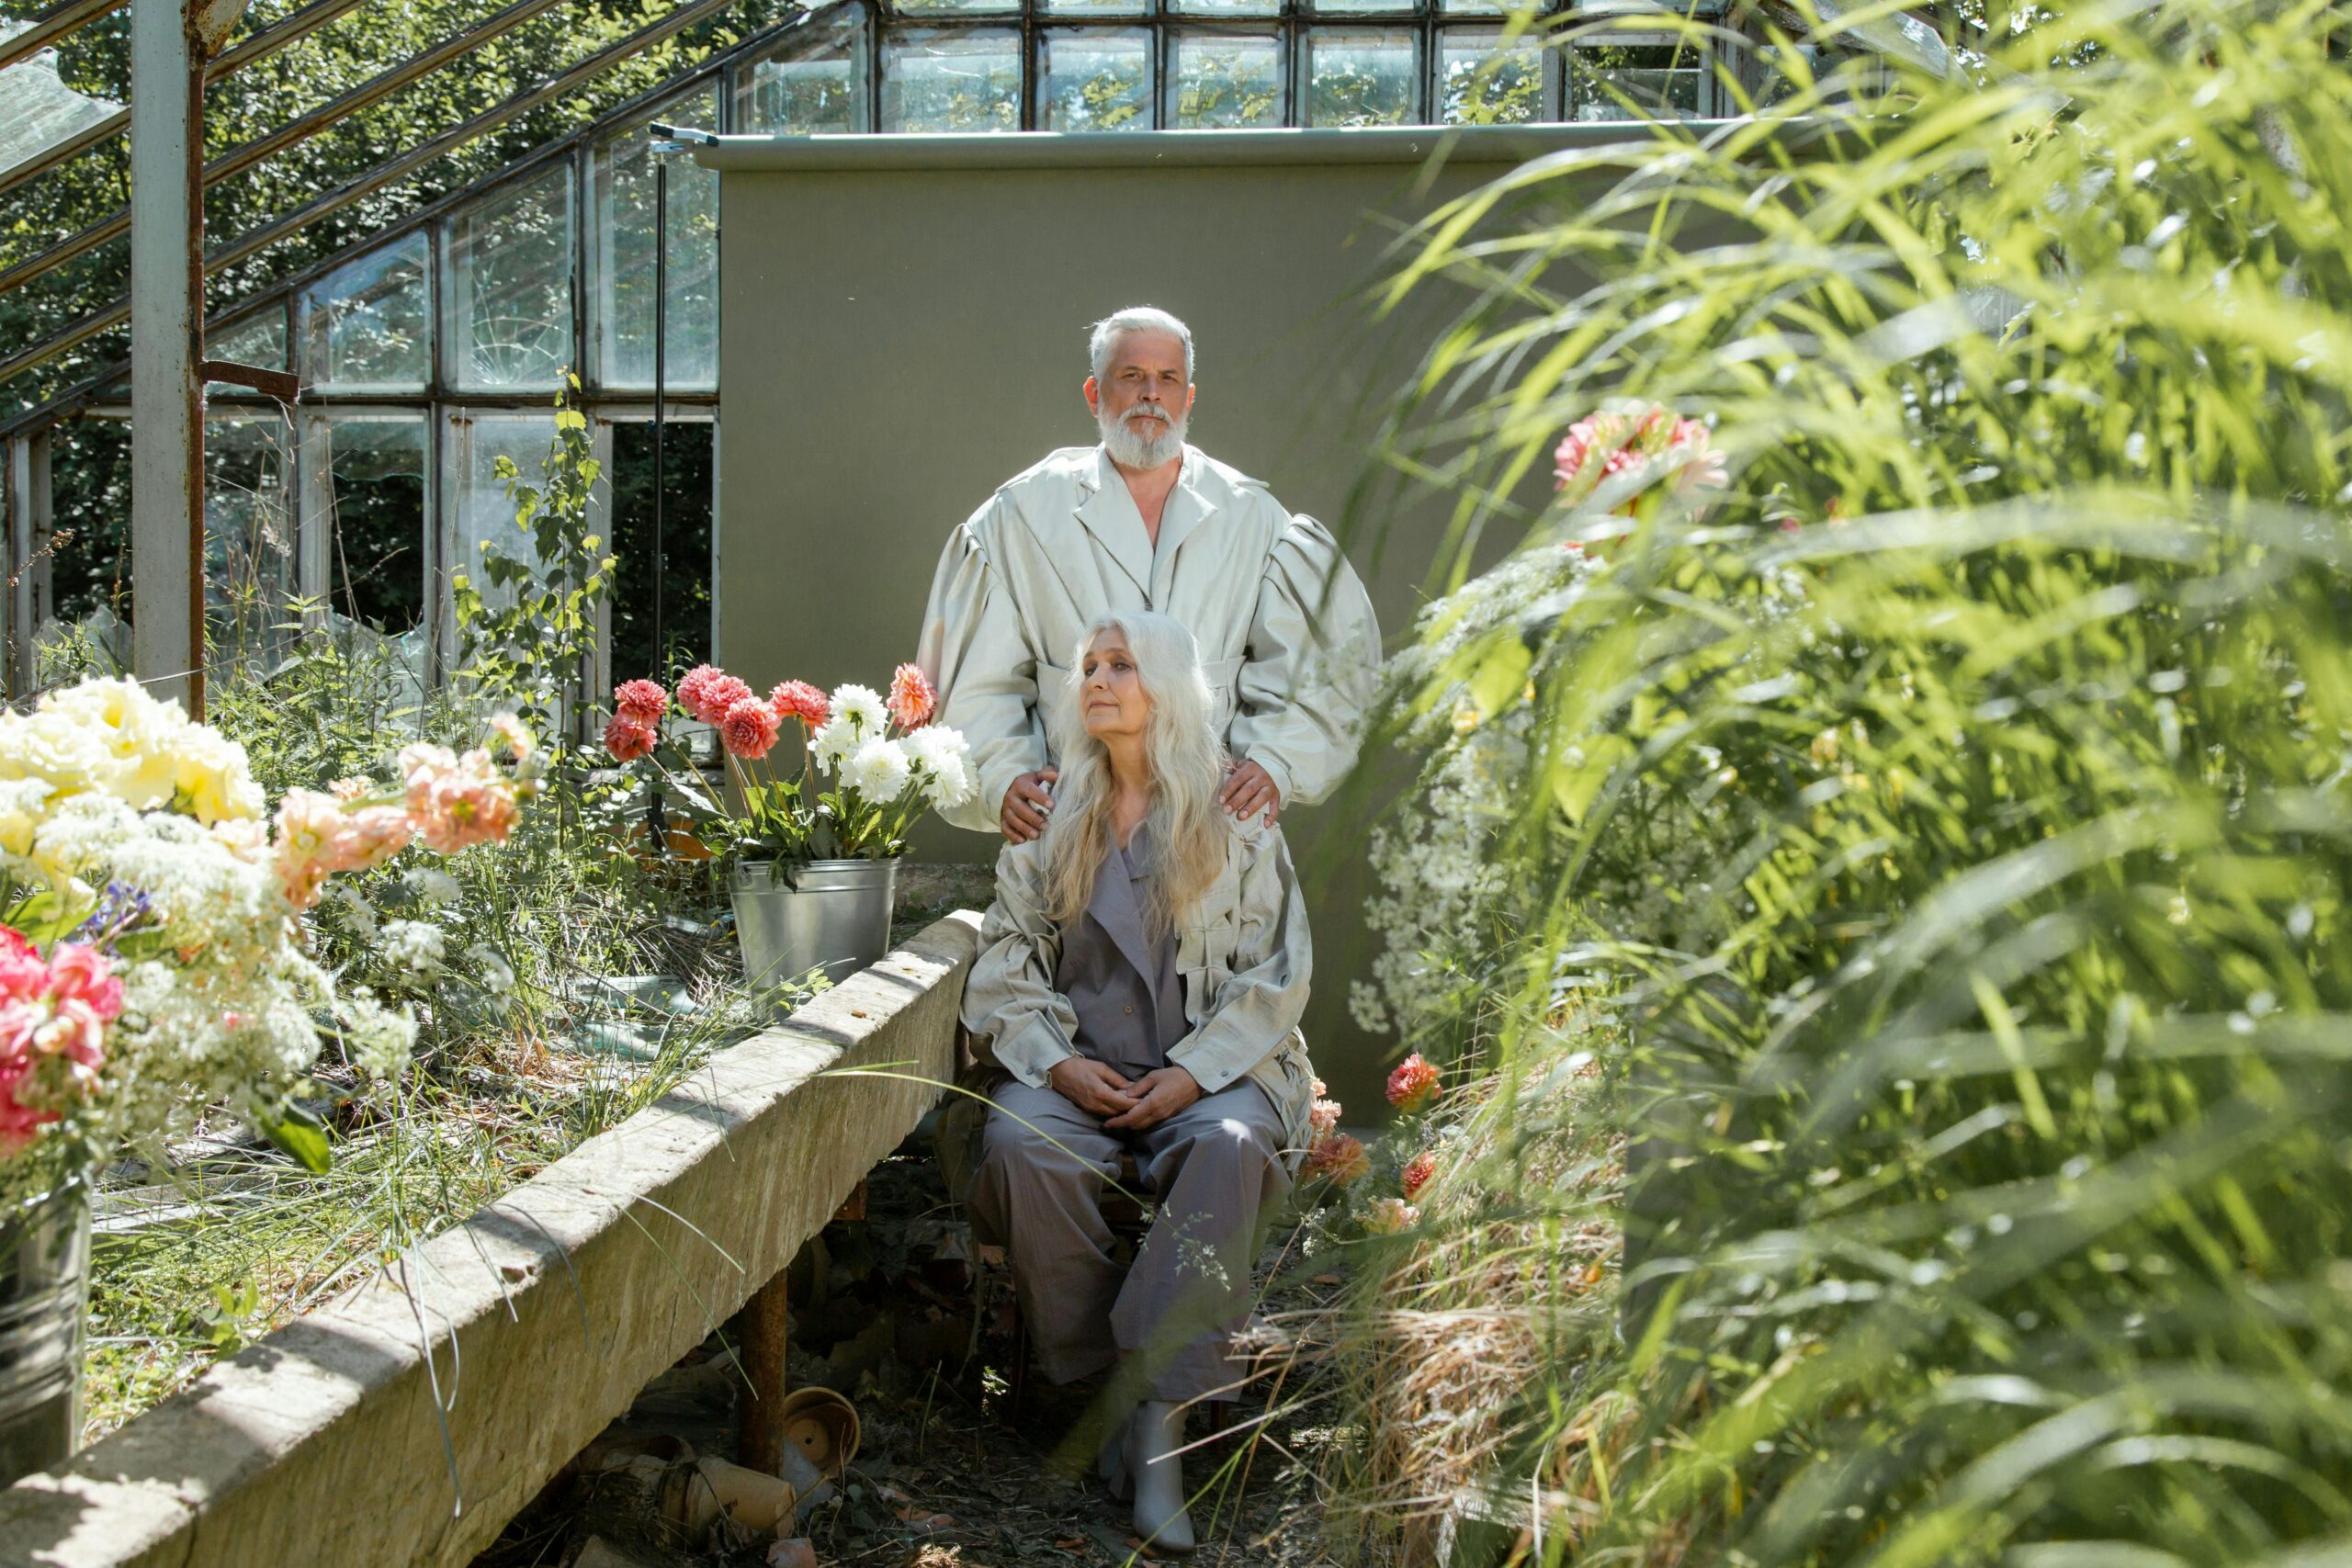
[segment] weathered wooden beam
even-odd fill
[[[203,265],[200,179],[201,67],[187,11],[179,0],[139,0],[131,27],[133,230],[131,248],[132,619],[134,671],[157,695],[179,698],[194,717],[203,715],[202,442],[200,383]]]

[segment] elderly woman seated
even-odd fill
[[[1311,967],[1303,900],[1279,829],[1226,816],[1216,800],[1226,766],[1194,640],[1180,623],[1152,613],[1121,613],[1098,621],[1077,653],[1054,729],[1062,742],[1055,804],[1041,839],[1004,848],[964,1005],[964,1021],[1012,1078],[995,1091],[969,1207],[980,1235],[1004,1245],[1042,1371],[1063,1383],[1116,1366],[1141,1401],[1104,1445],[1104,1473],[1116,1490],[1132,1481],[1137,1533],[1164,1549],[1193,1545],[1178,1461],[1184,1404],[1234,1384],[1230,1336],[1246,1319],[1261,1221],[1289,1189],[1285,1152],[1303,1144],[1314,1083],[1298,1025]],[[1118,1267],[1098,1201],[1125,1153],[1160,1208],[1132,1268]]]

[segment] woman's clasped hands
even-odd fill
[[[1201,1087],[1187,1069],[1171,1064],[1131,1080],[1111,1066],[1092,1058],[1072,1055],[1055,1064],[1049,1074],[1051,1087],[1080,1110],[1102,1118],[1106,1128],[1138,1131],[1164,1122],[1201,1098]]]

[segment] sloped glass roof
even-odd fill
[[[122,104],[83,94],[64,85],[59,76],[55,51],[47,49],[0,71],[0,174],[5,174],[121,111]],[[0,40],[21,32],[31,24],[0,20]]]

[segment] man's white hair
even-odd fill
[[[1193,381],[1193,342],[1188,326],[1177,317],[1155,307],[1141,306],[1124,309],[1093,324],[1089,343],[1091,375],[1099,381],[1107,374],[1120,340],[1135,333],[1155,333],[1174,336],[1182,346],[1187,384]]]

